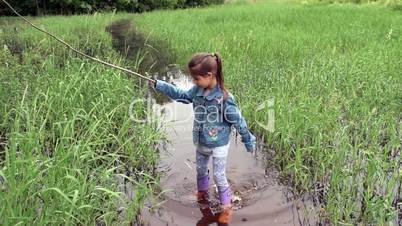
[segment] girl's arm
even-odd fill
[[[254,135],[250,132],[247,126],[247,124],[238,107],[236,104],[234,96],[231,93],[228,98],[225,102],[225,107],[224,112],[225,118],[228,122],[234,126],[241,136],[241,140],[244,144],[248,152],[255,150],[256,140],[256,139]]]
[[[156,90],[166,95],[172,99],[182,103],[186,103],[187,104],[192,103],[193,97],[196,87],[197,86],[193,86],[190,90],[184,90],[177,87],[169,83],[165,82],[161,80],[156,80],[155,87]]]

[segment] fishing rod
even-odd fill
[[[156,81],[155,80],[135,72],[125,68],[106,62],[96,58],[88,55],[76,49],[69,44],[64,41],[56,36],[37,26],[21,15],[5,0],[2,0],[18,17],[22,19],[27,23],[38,30],[50,36],[66,46],[73,51],[84,57],[88,58],[92,60],[110,67],[126,72],[130,74],[135,75],[141,78],[150,81],[148,82],[156,83]]]

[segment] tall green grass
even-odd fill
[[[139,209],[147,196],[151,195],[158,180],[154,172],[157,159],[155,144],[163,137],[154,124],[138,124],[130,120],[129,109],[130,101],[145,96],[145,90],[137,85],[138,81],[119,72],[80,58],[53,40],[13,18],[1,18],[0,27],[0,63],[0,143],[0,225],[126,225],[135,220]],[[105,27],[121,16],[112,14],[97,14],[90,16],[60,17],[48,17],[34,19],[34,23],[44,27],[86,53],[135,70],[132,66],[140,64],[124,60],[112,47],[111,37],[105,31]],[[133,197],[128,197],[124,191],[123,179],[129,184],[133,184]],[[138,104],[134,110],[136,115],[145,115],[148,109]]]
[[[402,9],[402,0],[294,0],[294,2],[298,2],[304,4],[315,4],[313,5],[320,4],[368,4],[380,6],[385,6],[391,8],[391,9],[400,10]]]
[[[285,178],[301,193],[309,192],[318,198],[322,217],[337,225],[370,225],[394,224],[401,209],[401,173],[402,75],[402,13],[388,8],[369,5],[332,5],[326,6],[258,1],[256,2],[188,10],[155,12],[139,15],[134,19],[144,32],[154,38],[166,40],[179,53],[179,62],[184,66],[192,54],[201,51],[211,52],[218,51],[223,55],[226,83],[236,96],[249,125],[276,151],[275,162]],[[267,116],[272,108],[256,111],[256,106],[274,98],[275,122],[275,132],[264,130],[257,122],[269,123]]]

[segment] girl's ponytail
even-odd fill
[[[217,66],[217,74],[216,72],[217,81],[221,89],[223,90],[224,94],[224,100],[227,100],[228,96],[228,91],[225,87],[224,84],[223,69],[222,64],[222,60],[219,54],[217,53],[213,53],[212,56],[216,58]]]

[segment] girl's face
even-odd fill
[[[211,86],[211,84],[213,84],[214,80],[213,82],[214,76],[213,77],[212,73],[209,72],[205,75],[193,75],[192,77],[194,85],[195,83],[198,87],[199,86],[203,88],[206,88]]]

